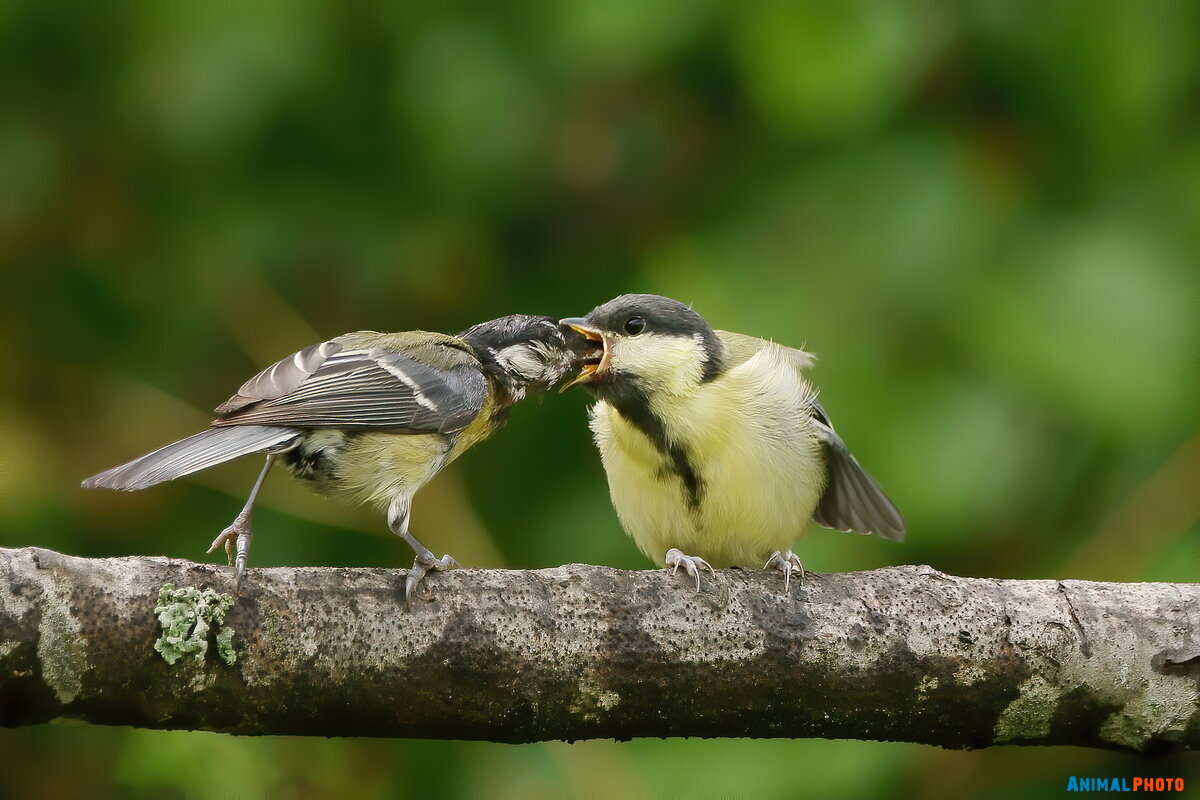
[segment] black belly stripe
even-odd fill
[[[605,398],[627,421],[644,434],[667,461],[659,474],[675,475],[682,483],[687,495],[689,506],[694,509],[700,506],[704,493],[704,485],[693,467],[686,447],[668,441],[664,421],[652,411],[647,397],[639,389],[623,384],[618,387],[606,387]]]
[[[669,448],[668,456],[670,459],[671,471],[675,473],[682,482],[687,493],[689,506],[697,509],[701,504],[703,492],[703,486],[698,476],[690,463],[687,452],[684,448],[673,446]]]

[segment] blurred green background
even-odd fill
[[[1199,4],[982,2],[939,9],[934,3],[527,0],[505,4],[108,2],[8,1],[0,6],[0,255],[2,270],[0,545],[37,545],[83,555],[157,554],[196,559],[239,509],[258,463],[237,463],[136,495],[80,491],[78,480],[204,426],[211,409],[258,368],[295,349],[351,329],[456,331],[507,312],[577,315],[623,291],[656,291],[694,304],[714,325],[805,346],[822,356],[813,376],[840,432],[905,512],[911,534],[904,545],[814,529],[799,550],[808,568],[826,572],[922,562],[956,574],[999,577],[1196,581],[1199,561],[1197,233],[1200,229]],[[1070,748],[946,752],[927,747],[846,741],[646,741],[517,746],[448,742],[247,738],[64,725],[0,731],[0,796],[50,792],[59,797],[420,795],[438,797],[553,795],[1059,797],[1069,775],[1170,774],[1200,783],[1196,759],[1154,762]],[[618,526],[584,422],[586,396],[577,392],[518,407],[505,434],[473,451],[418,496],[413,530],[466,565],[534,568],[576,562],[648,567]],[[375,514],[314,498],[277,474],[264,491],[251,565],[408,565],[411,555]]]

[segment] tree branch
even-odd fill
[[[721,570],[697,595],[686,580],[663,571],[629,571],[578,565],[536,571],[458,570],[429,576],[411,610],[402,601],[404,571],[376,569],[260,569],[250,572],[242,595],[226,616],[238,661],[228,666],[212,646],[203,660],[186,655],[170,666],[152,647],[161,632],[154,609],[163,584],[232,590],[230,569],[161,558],[85,559],[30,548],[0,550],[0,724],[19,727],[65,716],[94,723],[262,734],[452,738],[514,742],[655,736],[829,737],[919,742],[957,748],[1000,744],[1077,745],[1147,752],[1200,748],[1200,584],[1007,581],[952,577],[921,565],[845,574],[809,574],[785,596],[780,575],[761,571]]]

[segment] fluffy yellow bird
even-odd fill
[[[906,523],[875,480],[860,466],[834,428],[802,371],[815,361],[810,353],[752,337],[716,330],[687,305],[658,295],[630,294],[600,305],[585,317],[562,319],[562,323],[603,348],[602,355],[589,361],[571,385],[584,384],[597,399],[590,422],[606,473],[612,500],[623,527],[647,557],[693,576],[699,592],[701,570],[733,565],[775,568],[784,574],[786,591],[793,573],[803,574],[803,567],[792,549],[811,519],[829,528],[903,540]]]

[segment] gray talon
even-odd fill
[[[447,554],[440,559],[436,559],[430,554],[426,556],[417,556],[414,560],[413,565],[408,572],[405,585],[405,594],[406,604],[411,604],[411,600],[418,586],[429,571],[441,572],[459,566],[454,558]]]
[[[699,594],[701,587],[701,569],[708,569],[715,578],[715,571],[708,562],[699,557],[689,556],[676,548],[672,548],[667,551],[664,560],[667,565],[673,567],[672,573],[676,573],[682,565],[689,576],[695,577],[696,591]]]
[[[240,592],[240,587],[245,574],[249,548],[253,537],[249,514],[244,511],[234,521],[231,525],[224,530],[215,538],[207,552],[211,554],[222,547],[225,551],[228,565],[235,567],[235,594]]]
[[[245,574],[248,558],[248,552],[252,538],[252,532],[248,524],[245,528],[238,533],[236,541],[235,572],[235,595],[240,594],[240,588]]]
[[[228,565],[233,567],[233,560],[234,556],[233,547],[233,541],[236,537],[236,533],[231,530],[231,528],[227,528],[215,538],[205,554],[211,554],[223,547],[226,553]]]
[[[790,550],[785,551],[776,551],[772,554],[764,565],[764,569],[773,568],[784,573],[785,582],[785,594],[790,590],[790,578],[794,571],[799,574],[801,581],[805,575],[804,567],[796,554]]]
[[[211,554],[220,547],[224,548],[228,564],[235,567],[235,594],[239,594],[241,585],[245,574],[249,550],[253,535],[251,524],[251,516],[256,498],[271,467],[280,450],[268,453],[264,464],[244,506],[233,522],[215,538],[207,552]]]

